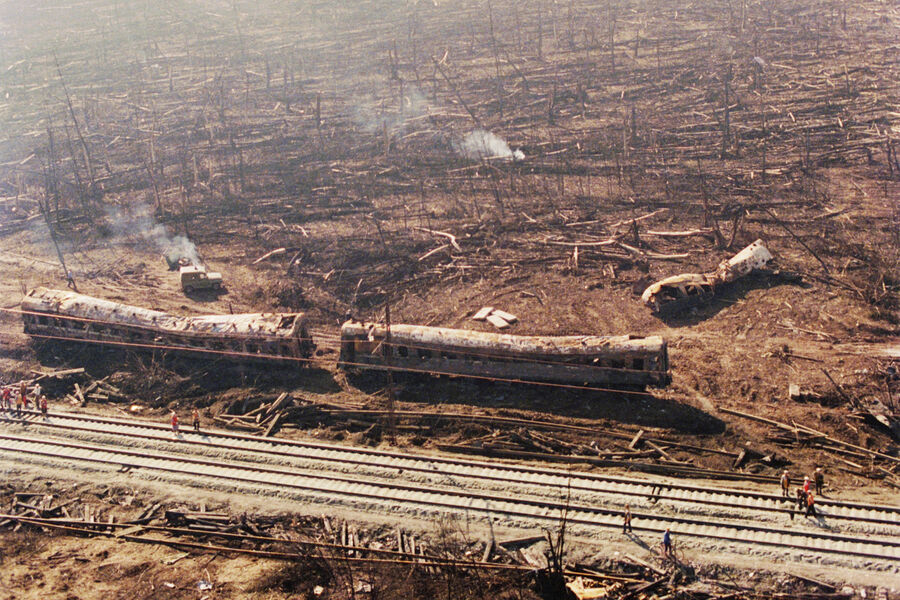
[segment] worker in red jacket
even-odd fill
[[[812,492],[808,492],[807,499],[806,516],[810,516],[817,517],[816,510],[814,504],[814,495]]]
[[[171,425],[174,437],[177,437],[178,433],[178,418],[177,413],[173,410],[171,413]]]

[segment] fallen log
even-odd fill
[[[644,231],[643,234],[660,237],[680,237],[703,236],[709,236],[713,234],[713,229],[703,228],[705,229],[699,229],[680,231],[658,231],[654,230]]]
[[[266,253],[255,260],[250,264],[255,265],[265,260],[274,256],[285,254],[288,250],[284,247],[281,247]]]
[[[461,252],[461,248],[457,242],[457,237],[454,235],[447,232],[442,231],[438,231],[426,228],[420,227],[415,227],[415,229],[421,231],[444,237],[446,237],[450,242],[454,249]]]
[[[272,435],[277,429],[284,415],[284,412],[278,412],[274,417],[264,432],[262,436],[268,437]]]

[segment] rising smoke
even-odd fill
[[[391,134],[403,134],[410,125],[410,120],[427,114],[429,106],[427,98],[414,86],[408,86],[402,98],[402,106],[387,106],[384,100],[379,102],[373,96],[358,100],[352,110],[352,117],[356,125],[367,133],[374,134],[380,134],[386,130]]]
[[[115,208],[107,212],[113,231],[117,237],[132,239],[136,236],[144,240],[152,242],[170,263],[177,263],[179,259],[184,258],[196,265],[202,265],[196,246],[186,236],[180,235],[171,236],[165,226],[157,222],[150,207],[142,204],[133,207],[123,208]]]
[[[479,129],[471,132],[461,141],[456,145],[457,151],[462,155],[474,159],[495,158],[518,161],[526,157],[521,150],[512,151],[506,141],[491,132]]]

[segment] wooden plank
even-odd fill
[[[630,554],[626,553],[622,555],[627,559],[633,562],[650,570],[658,575],[664,576],[668,573],[641,559]]]
[[[482,561],[483,563],[488,561],[490,557],[494,544],[494,540],[492,536],[491,538],[487,539],[485,543],[485,548],[482,557]]]
[[[630,442],[628,446],[629,449],[634,450],[639,445],[641,438],[644,433],[644,429],[640,429],[634,436]]]
[[[502,318],[494,314],[491,314],[486,317],[487,322],[499,329],[505,329],[509,327],[509,323]]]
[[[278,396],[278,398],[270,404],[263,414],[263,420],[274,415],[278,411],[286,406],[290,401],[287,393],[283,393]]]
[[[42,371],[32,370],[31,372],[43,378],[56,378],[82,374],[85,372],[84,368],[74,368],[68,369],[59,370],[47,373]]]
[[[284,414],[283,412],[279,412],[279,413],[275,415],[271,422],[263,434],[266,438],[267,437],[271,436],[277,429]]]
[[[497,546],[505,548],[514,548],[531,545],[545,540],[544,536],[527,536],[529,537],[518,538],[497,542]]]
[[[509,323],[514,323],[518,321],[517,316],[507,312],[498,309],[494,309],[492,314],[501,318]]]
[[[685,464],[684,461],[680,461],[672,457],[665,449],[658,445],[647,440],[646,444],[659,453],[664,458],[672,462],[680,464]]]
[[[472,316],[472,320],[481,321],[485,321],[489,314],[490,314],[494,311],[494,307],[487,306],[483,307]]]
[[[127,535],[132,535],[143,531],[144,527],[141,525],[136,525],[114,532],[114,537],[121,537]]]

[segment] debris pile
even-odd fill
[[[900,458],[889,454],[840,440],[821,431],[793,422],[789,424],[739,411],[720,407],[721,412],[770,425],[778,429],[778,433],[769,436],[769,440],[784,447],[810,446],[819,448],[829,453],[839,464],[837,468],[852,474],[865,476],[872,479],[879,479],[896,488],[900,488],[900,476],[897,472],[900,467]]]
[[[297,402],[286,393],[282,393],[274,400],[268,403],[255,402],[257,406],[249,408],[255,403],[248,399],[233,402],[227,411],[214,417],[214,421],[227,427],[255,434],[270,436],[276,432],[294,412],[292,409],[298,406]]]
[[[100,402],[126,402],[127,398],[123,394],[119,388],[113,385],[108,382],[109,376],[93,381],[83,386],[76,382],[72,393],[67,393],[64,399],[74,406],[84,406],[88,400]]]

